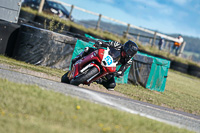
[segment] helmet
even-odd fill
[[[136,43],[130,40],[126,42],[123,46],[123,50],[126,54],[126,56],[132,57],[137,53],[138,49],[138,47]]]

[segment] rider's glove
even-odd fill
[[[95,42],[94,46],[98,48],[98,47],[102,47],[100,46],[104,43],[103,42],[99,40]]]

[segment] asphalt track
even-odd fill
[[[163,107],[158,106],[151,104],[139,101],[134,100],[127,98],[114,95],[96,91],[70,85],[41,78],[12,71],[6,70],[0,68],[0,77],[8,80],[14,82],[28,84],[34,84],[48,90],[54,90],[54,91],[82,99],[88,100],[97,103],[115,108],[124,111],[142,116],[162,122],[182,128],[184,128],[200,133],[200,116],[195,115]]]

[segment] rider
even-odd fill
[[[114,90],[114,89],[116,85],[114,77],[115,76],[119,78],[123,76],[126,70],[132,63],[132,57],[137,53],[138,49],[138,47],[136,43],[130,40],[128,41],[124,44],[123,45],[118,42],[114,41],[108,42],[106,43],[100,40],[96,42],[94,46],[99,47],[110,47],[114,48],[119,51],[120,51],[121,55],[121,57],[117,65],[121,65],[120,69],[115,73],[113,74],[106,75],[104,78],[104,80],[98,80],[97,82],[101,84],[108,90]],[[78,60],[94,51],[95,49],[90,47],[86,47],[83,52],[80,53],[77,57],[72,60],[72,64],[73,64]]]

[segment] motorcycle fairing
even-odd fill
[[[80,74],[81,70],[87,67],[89,67],[94,66],[98,68],[99,72],[97,76],[96,74],[95,77],[93,77],[93,79],[88,80],[83,84],[89,84],[94,81],[95,81],[100,78],[108,74],[108,73],[112,73],[116,71],[116,64],[118,63],[114,63],[113,59],[112,58],[108,53],[109,49],[108,47],[108,50],[102,49],[95,50],[95,51],[86,56],[79,60],[74,64],[72,69],[70,73],[68,74],[70,74],[69,78],[70,80],[74,78],[75,77]],[[91,62],[99,62],[103,67],[101,68],[102,70],[100,71],[100,67],[96,64]],[[107,64],[103,65],[102,64],[103,61],[107,61]],[[100,73],[101,71],[101,74],[99,74]]]

